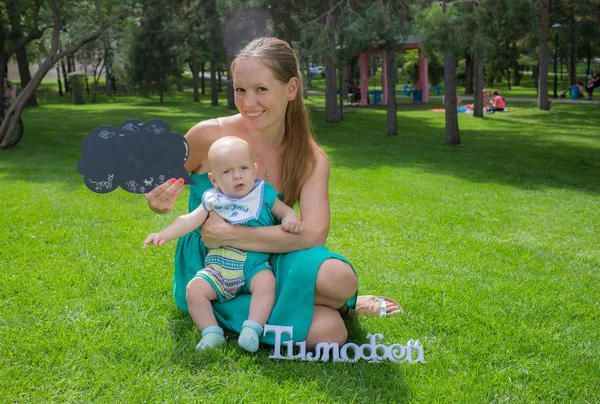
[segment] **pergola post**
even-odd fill
[[[383,105],[387,105],[388,101],[388,94],[387,87],[388,89],[387,74],[386,52],[381,50],[382,61],[382,92],[383,90],[382,99],[382,103]]]
[[[361,106],[367,106],[368,77],[368,58],[367,53],[362,53],[360,56],[360,80],[361,102]]]
[[[427,54],[419,48],[419,79],[422,84],[422,102],[427,103],[429,99],[428,92],[429,85],[428,84],[428,61]]]

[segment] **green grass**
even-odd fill
[[[388,295],[402,302],[407,314],[391,318],[360,317],[349,320],[350,340],[362,344],[367,333],[382,332],[385,344],[419,338],[425,349],[426,364],[311,363],[268,360],[268,347],[253,355],[240,352],[231,333],[224,351],[201,355],[193,350],[200,336],[189,317],[178,311],[171,297],[174,242],[161,249],[140,250],[144,237],[186,210],[185,193],[172,213],[163,217],[150,213],[143,197],[118,190],[104,196],[88,191],[76,169],[82,139],[92,128],[104,124],[118,125],[127,118],[163,118],[180,134],[200,120],[230,113],[222,107],[210,107],[206,97],[196,106],[188,95],[168,98],[163,106],[154,99],[100,97],[100,104],[75,107],[64,100],[45,98],[40,107],[24,111],[25,136],[16,148],[0,151],[0,182],[3,213],[0,241],[0,402],[418,402],[596,402],[600,396],[600,285],[599,280],[600,256],[600,117],[596,106],[556,104],[550,112],[539,111],[531,104],[517,104],[509,113],[489,115],[482,119],[459,115],[463,146],[449,147],[444,144],[444,114],[430,112],[431,105],[403,106],[399,109],[399,137],[385,137],[385,109],[353,107],[339,125],[324,124],[323,98],[311,96],[312,118],[319,141],[328,154],[332,166],[330,187],[332,224],[327,246],[351,259],[359,274],[361,292]]]

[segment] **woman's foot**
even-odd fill
[[[355,310],[350,310],[350,314],[354,312],[360,314],[382,316],[392,316],[398,313],[403,313],[404,309],[395,301],[387,297],[366,295],[367,296],[358,296]]]

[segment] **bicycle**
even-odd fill
[[[19,118],[16,127],[10,135],[9,144],[8,142],[8,147],[12,147],[16,145],[21,139],[23,135],[24,131],[24,126],[21,118]],[[11,105],[8,97],[3,97],[3,101],[0,105],[0,125],[2,124],[5,115]]]

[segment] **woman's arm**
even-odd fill
[[[299,235],[286,232],[280,226],[257,227],[235,226],[230,225],[215,214],[211,214],[203,226],[201,231],[202,239],[208,248],[214,248],[226,245],[246,250],[275,253],[282,253],[309,248],[320,245],[324,245],[328,234],[330,223],[330,210],[328,194],[329,174],[329,163],[326,154],[318,148],[316,167],[309,179],[302,188],[299,202],[300,208],[302,231]]]

